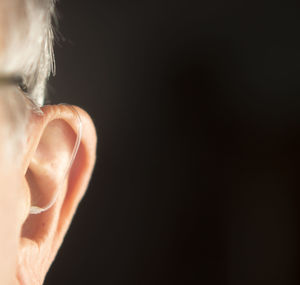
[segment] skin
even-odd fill
[[[20,223],[19,218],[21,214],[20,203],[22,199],[22,196],[18,190],[21,187],[20,180],[15,179],[15,174],[20,174],[20,170],[15,169],[10,161],[11,161],[11,157],[7,153],[7,137],[5,128],[1,127],[0,130],[0,158],[1,156],[0,165],[0,180],[1,184],[0,195],[0,253],[1,251],[0,260],[0,284],[13,284],[12,281],[16,270],[18,246],[18,239]],[[6,126],[10,123],[3,109],[3,100],[0,100],[1,104],[0,105],[0,126]]]
[[[45,115],[41,116],[31,111],[28,112],[25,128],[21,138],[14,138],[15,131],[20,125],[22,120],[14,120],[15,115],[20,116],[25,116],[26,105],[22,96],[15,86],[7,88],[0,85],[0,217],[0,284],[12,284],[33,285],[42,284],[47,272],[53,261],[67,231],[79,203],[87,188],[95,162],[96,144],[97,139],[94,125],[88,114],[79,107],[75,107],[82,121],[82,137],[78,153],[72,166],[65,179],[63,173],[68,166],[77,135],[77,118],[70,106],[56,105],[41,107]],[[30,207],[37,201],[44,203],[51,200],[58,192],[59,193],[55,204],[47,211],[37,215],[30,214]],[[18,103],[10,106],[5,98],[15,98]],[[0,39],[0,58],[3,51],[1,43],[6,33],[2,33]],[[0,32],[2,29],[0,20]]]
[[[68,167],[76,137],[77,121],[73,111],[67,106],[56,105],[43,107],[44,114],[42,117],[32,113],[29,120],[27,140],[21,157],[20,164],[6,163],[10,160],[1,159],[0,166],[0,181],[2,186],[0,192],[0,284],[42,284],[46,274],[60,247],[77,207],[85,192],[92,172],[95,160],[96,136],[94,125],[86,112],[79,108],[75,107],[79,113],[82,121],[83,129],[81,144],[73,165],[65,180],[62,179],[61,170]],[[36,215],[30,214],[30,208],[34,196],[40,195],[48,201],[58,192],[59,194],[56,203],[46,212]],[[5,157],[7,153],[5,143],[1,143],[0,148],[0,157]],[[0,126],[5,125],[7,118],[0,115]],[[7,141],[7,137],[1,136],[1,142]],[[47,185],[52,185],[51,190]],[[52,141],[56,141],[55,146]]]

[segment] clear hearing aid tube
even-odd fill
[[[59,104],[69,107],[72,111],[75,116],[77,120],[77,135],[71,156],[70,161],[67,168],[66,169],[63,176],[63,180],[61,184],[62,186],[65,181],[74,161],[78,151],[80,145],[82,134],[82,122],[79,114],[77,110],[72,106],[68,104]],[[52,207],[55,203],[60,193],[61,189],[58,189],[51,200],[46,205],[46,206],[41,207],[37,205],[35,205],[31,206],[30,210],[30,214],[39,214],[46,211]],[[36,109],[33,111],[40,115],[44,114],[43,113],[41,109],[35,105],[34,108]]]
[[[21,93],[25,96],[23,97],[29,104],[26,106],[29,107],[31,111],[40,116],[43,116],[43,112],[40,107],[29,95],[28,89],[26,83],[25,85],[23,79],[21,76],[13,74],[0,74],[0,86],[18,86]],[[77,124],[77,135],[68,166],[65,170],[63,176],[63,180],[61,184],[62,186],[70,170],[77,154],[80,145],[82,134],[82,122],[79,114],[76,109],[72,106],[64,103],[63,105],[69,107],[72,111],[76,118]],[[38,205],[31,206],[30,210],[30,214],[38,214],[48,210],[54,205],[60,193],[61,189],[58,189],[50,201],[46,205],[42,207]]]

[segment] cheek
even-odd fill
[[[0,88],[0,93],[0,284],[13,284],[16,275],[17,257],[20,239],[21,226],[24,218],[24,212],[25,191],[21,184],[23,176],[20,170],[20,165],[23,147],[22,143],[23,139],[22,133],[26,122],[26,109],[23,104],[22,97],[16,95],[9,89]]]
[[[21,153],[22,148],[16,148],[15,139],[10,132],[11,128],[11,121],[2,108],[5,105],[1,105],[0,108],[0,284],[14,284],[11,282],[15,279],[16,273],[17,257],[20,238],[20,232],[22,221],[22,204],[24,200],[21,184],[22,178],[19,159],[16,159],[15,151]]]
[[[0,284],[11,284],[11,281],[14,279],[17,261],[17,255],[19,242],[20,228],[20,224],[18,216],[19,190],[20,190],[17,184],[17,180],[14,176],[11,169],[4,168],[3,166],[0,166],[0,183],[1,187],[0,192],[0,257]]]

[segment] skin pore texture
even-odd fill
[[[45,83],[52,65],[52,55],[49,43],[51,36],[49,25],[49,17],[51,17],[53,0],[1,0],[0,5],[0,76],[23,75],[30,88],[28,94],[24,94],[17,84],[0,84],[0,230],[0,285],[41,285],[60,247],[81,199],[85,193],[94,167],[97,137],[94,125],[88,114],[78,106],[75,113],[69,106],[57,105],[42,106],[43,116],[34,111],[34,105],[27,97],[31,98],[40,107],[43,101]],[[65,171],[69,166],[78,133],[78,118],[76,113],[79,114],[82,124],[82,136],[76,157],[70,169],[65,177]],[[57,200],[50,209],[40,214],[34,215],[30,213],[31,207],[37,203],[46,204],[57,195]]]

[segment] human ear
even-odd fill
[[[38,285],[42,284],[46,274],[62,242],[76,209],[86,190],[95,163],[96,141],[96,135],[94,126],[88,114],[78,107],[72,107],[64,105],[43,106],[43,116],[32,114],[28,128],[29,134],[22,166],[24,175],[23,190],[26,194],[24,200],[24,212],[22,224],[18,257],[17,274],[16,278],[19,284],[26,285]],[[78,126],[77,112],[81,118],[82,128],[82,135],[76,158],[65,176],[65,171],[69,166],[77,136]],[[52,207],[46,211],[36,215],[30,213],[31,206],[44,206],[55,197],[56,200]]]

